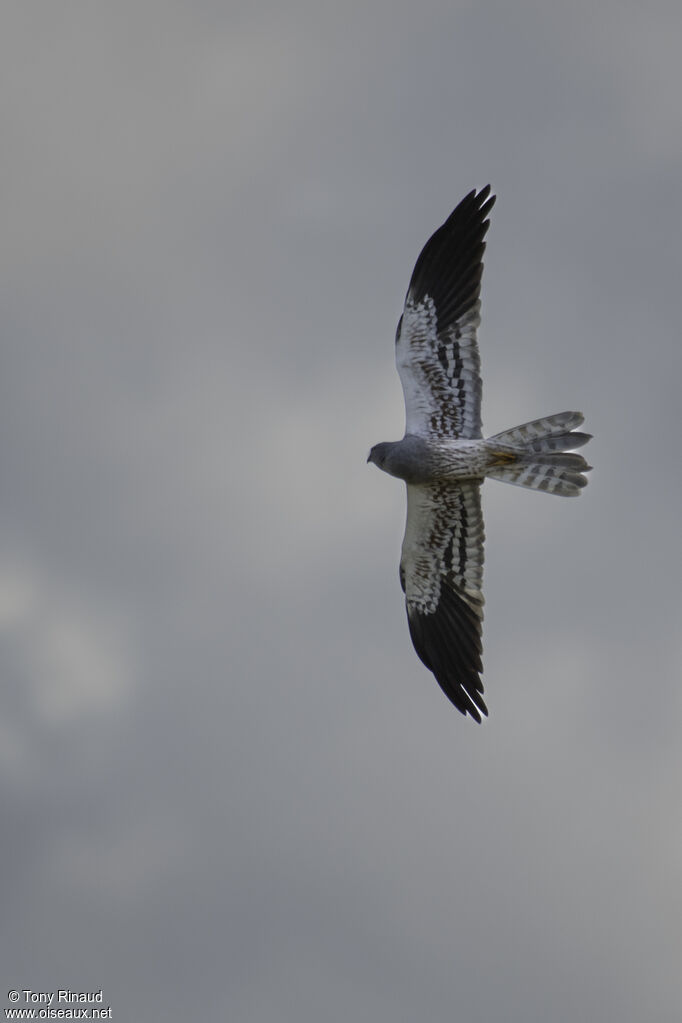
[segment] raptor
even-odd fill
[[[592,436],[577,430],[584,420],[580,412],[565,412],[534,420],[485,439],[482,434],[480,361],[477,340],[480,317],[480,294],[488,216],[495,201],[488,186],[468,194],[424,246],[415,264],[396,334],[396,362],[403,388],[406,412],[405,435],[401,441],[380,443],[371,448],[368,460],[382,470],[405,481],[407,489],[407,517],[400,564],[400,581],[405,597],[409,629],[416,652],[458,711],[479,721],[488,711],[483,697],[482,654],[484,527],[481,506],[481,486],[486,477],[561,496],[578,496],[588,480],[583,474],[591,468],[582,456],[573,452]]]

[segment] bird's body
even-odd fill
[[[579,412],[566,412],[532,421],[486,439],[482,438],[480,407],[482,386],[476,332],[480,316],[480,287],[485,234],[490,222],[485,219],[494,202],[488,186],[477,194],[471,191],[425,245],[415,266],[396,336],[396,360],[405,396],[406,432],[402,440],[374,445],[368,459],[384,471],[407,482],[408,512],[400,568],[411,636],[417,653],[458,709],[479,721],[486,712],[481,677],[482,572],[484,532],[480,498],[481,483],[487,477],[564,496],[577,496],[586,483],[587,462],[573,451],[591,438],[574,430],[584,419]]]
[[[484,439],[457,440],[448,438],[428,440],[424,437],[407,433],[402,440],[395,442],[383,442],[372,449],[371,461],[384,471],[411,484],[421,484],[443,480],[477,479],[482,480],[491,464],[491,453]]]

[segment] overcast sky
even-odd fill
[[[682,10],[678,2],[389,2],[39,2],[12,0],[3,6],[0,57],[2,164],[2,514],[0,518],[0,773],[1,849],[0,1002],[10,989],[97,991],[117,1021],[146,1021],[560,1023],[678,1023],[682,1015],[682,668],[680,387]],[[591,485],[573,502],[487,481],[484,661],[489,720],[480,726],[458,715],[412,651],[397,572],[405,509],[403,486],[364,462],[371,444],[403,435],[402,395],[393,362],[393,334],[418,249],[467,191],[490,182],[498,196],[487,245],[481,337],[486,433],[564,409],[582,409],[590,433]]]

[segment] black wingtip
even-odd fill
[[[497,196],[491,193],[491,185],[488,184],[474,194],[475,199],[474,204],[474,208],[477,212],[477,218],[480,222],[486,233],[489,227],[489,222],[486,218],[492,209],[496,201]]]
[[[413,271],[407,293],[408,299],[417,304],[429,296],[435,305],[439,329],[445,328],[479,300],[482,267],[482,259],[485,248],[485,237],[491,222],[486,219],[496,200],[489,184],[478,191],[472,190],[463,198],[443,224],[431,236],[420,253]]]
[[[481,615],[451,587],[444,584],[436,611],[428,615],[408,605],[407,609],[409,630],[416,653],[425,665],[434,675],[441,689],[455,707],[464,715],[468,714],[479,724],[488,711],[483,695],[481,651]]]

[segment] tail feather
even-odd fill
[[[571,430],[582,424],[584,417],[579,412],[565,412],[529,422],[495,435],[486,441],[493,456],[500,459],[486,472],[489,477],[516,485],[564,496],[577,496],[589,480],[581,473],[588,472],[591,468],[581,455],[571,453],[574,449],[587,443],[592,435]]]
[[[529,463],[489,470],[487,476],[510,484],[543,491],[561,496],[578,496],[588,481],[586,477],[578,473],[560,469],[551,466]]]
[[[589,471],[592,467],[586,461],[582,455],[571,452],[562,452],[534,453],[528,455],[524,455],[525,464],[531,463],[538,466],[551,466],[555,468],[573,469],[580,472]]]
[[[563,450],[569,450],[581,446],[591,438],[590,434],[574,433],[569,432],[584,423],[584,416],[579,412],[563,412],[526,423],[495,435],[488,439],[491,443],[516,446],[529,450],[558,450],[557,441],[565,445]]]
[[[572,450],[581,447],[591,439],[592,435],[576,431],[542,437],[536,439],[526,444],[524,449],[539,452],[547,452]]]

